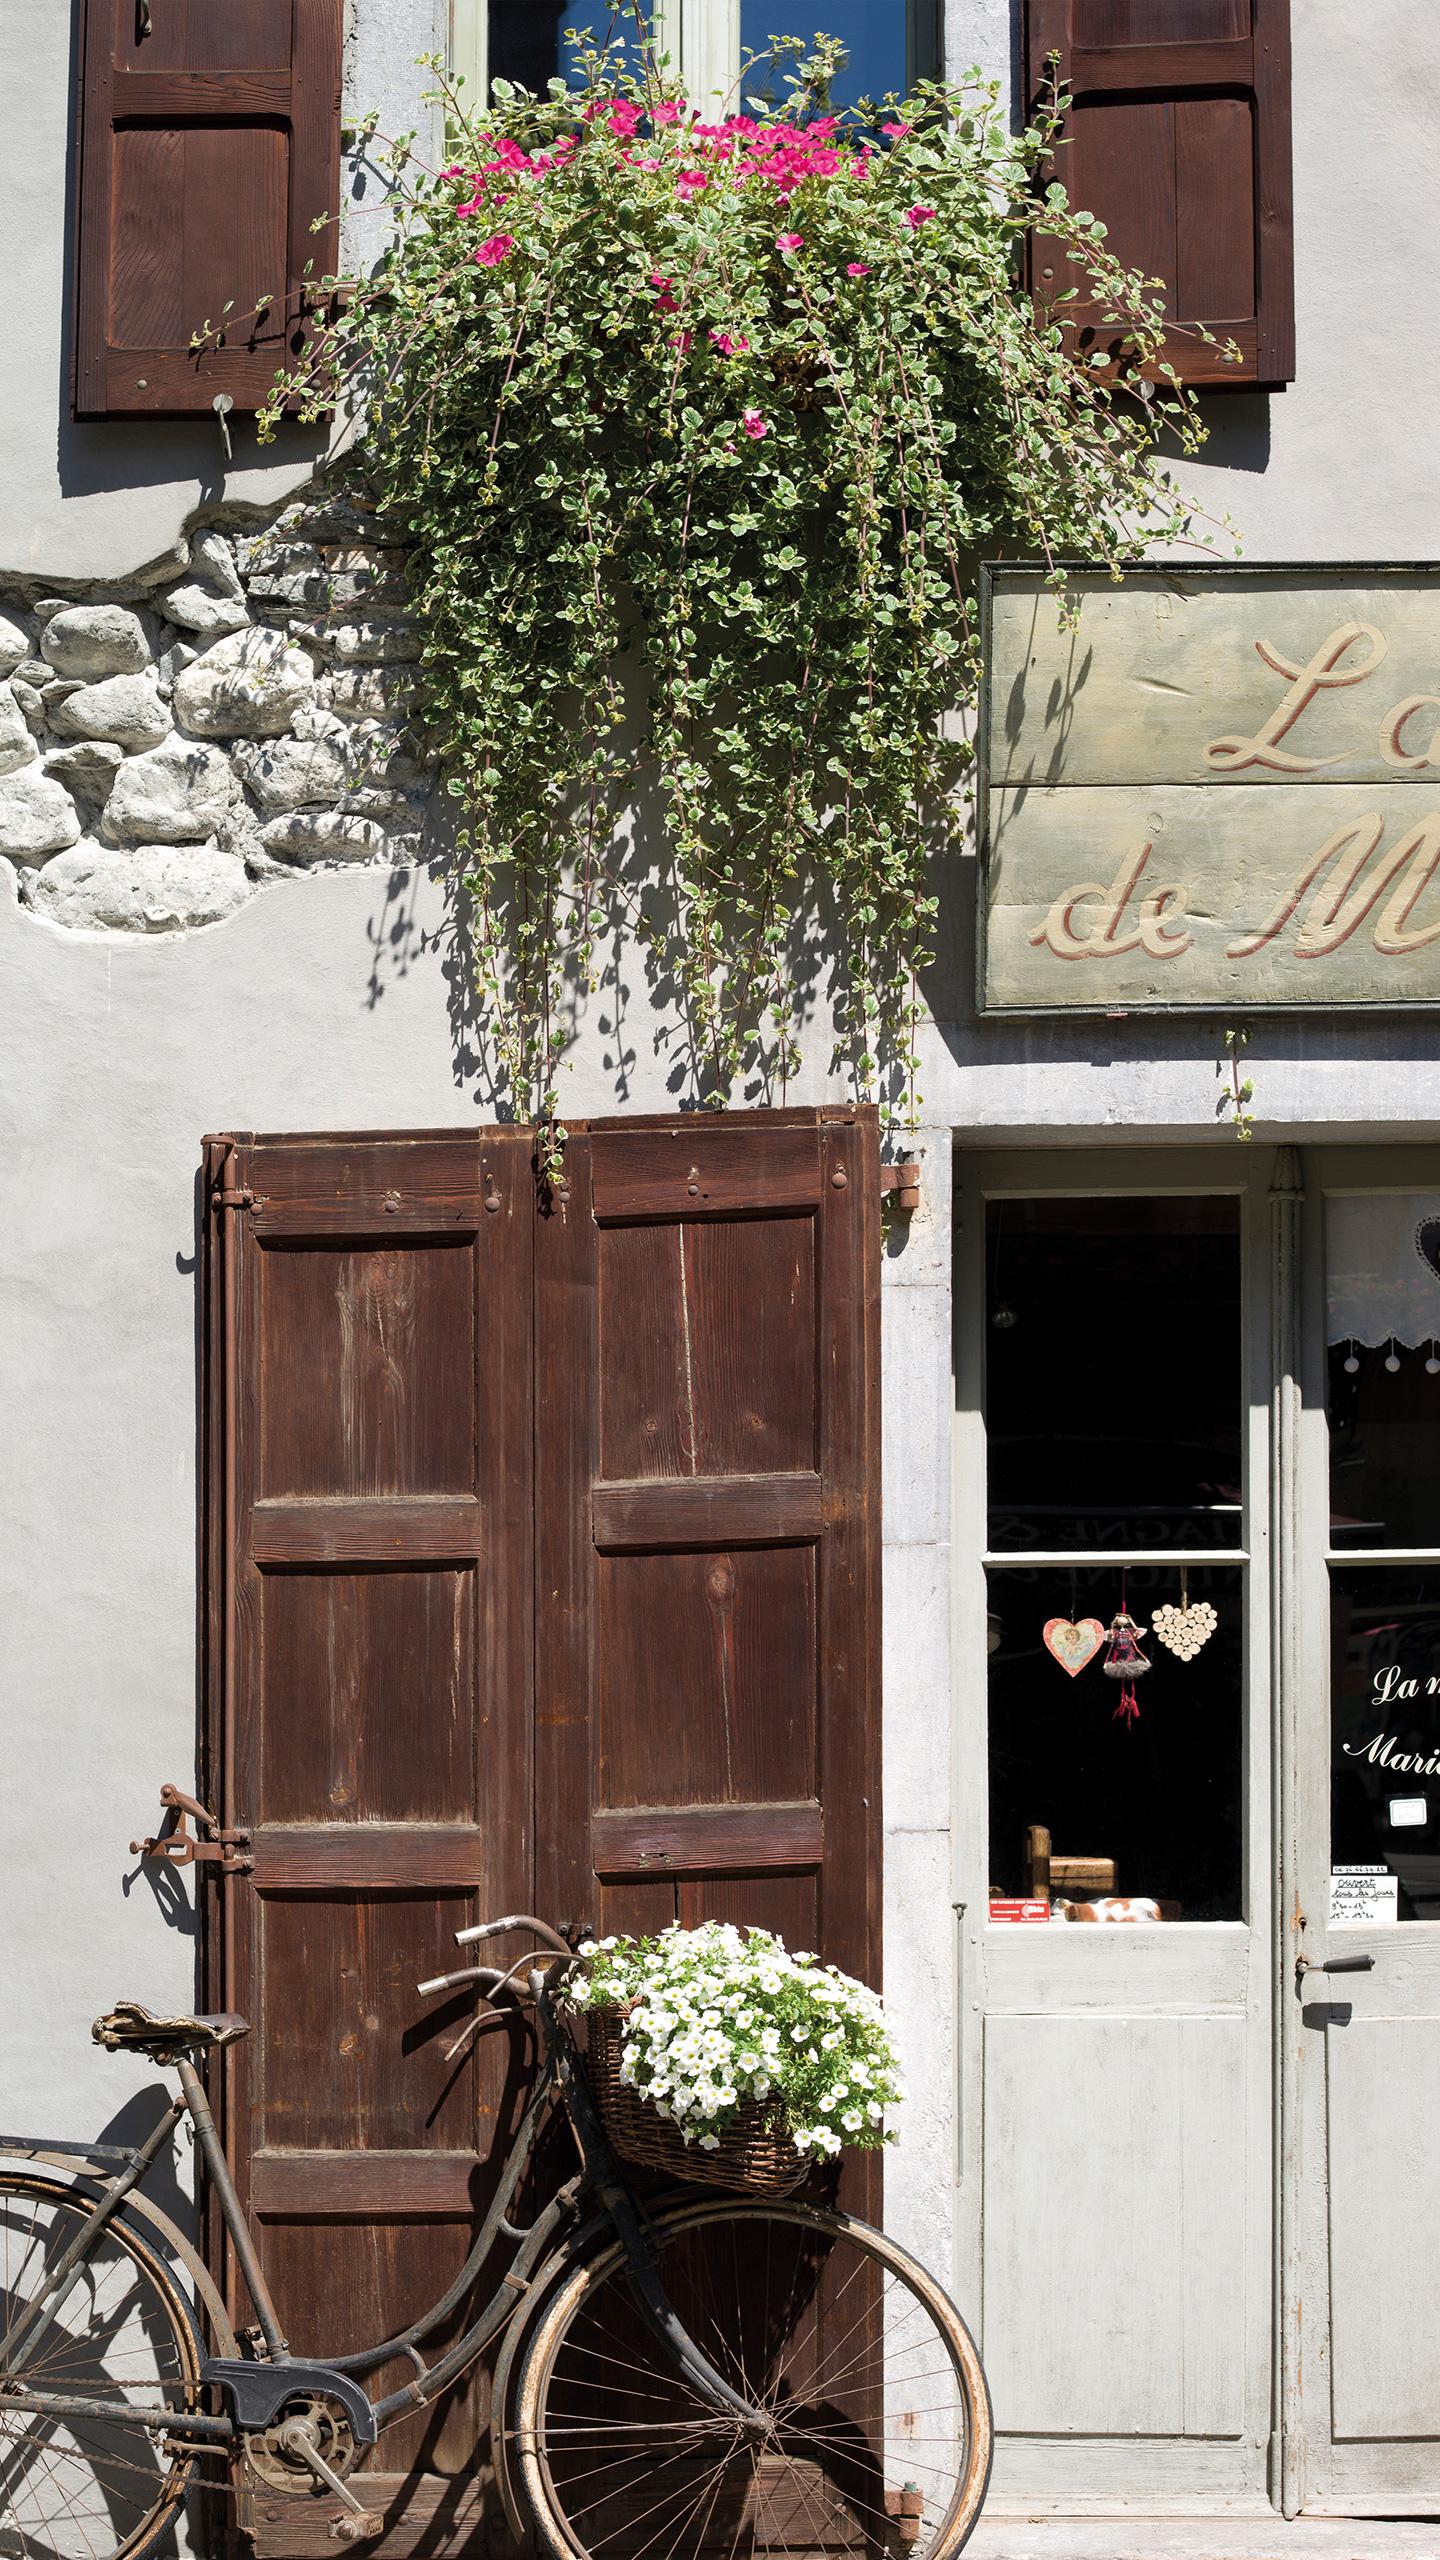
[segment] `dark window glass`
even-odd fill
[[[1332,1661],[1331,1902],[1333,1918],[1440,1920],[1440,1566],[1355,1567],[1332,1571]]]
[[[831,91],[830,104],[837,108],[852,106],[861,96],[879,101],[892,93],[903,99],[914,81],[938,71],[935,0],[871,0],[816,0],[799,10],[792,0],[741,0],[741,61],[766,52],[774,36],[800,36],[808,42],[818,30],[844,44],[849,60]],[[746,94],[770,94],[770,81],[764,66],[759,64],[746,80]]]
[[[542,94],[551,78],[571,75],[574,49],[564,40],[569,32],[583,32],[598,43],[623,39],[627,66],[634,67],[639,53],[634,7],[609,0],[488,0],[489,74]]]
[[[986,1415],[990,1546],[995,1550],[1227,1547],[1241,1544],[1241,1272],[1239,1203],[1234,1199],[1132,1198],[992,1202],[987,1213]]]
[[[1440,1194],[1419,1190],[1332,1195],[1326,1202],[1328,1401],[1330,1432],[1331,1544],[1340,1547],[1440,1546],[1440,1272]]]
[[[1141,1632],[1133,1640],[1152,1667],[1133,1677],[1134,1720],[1124,1714],[1125,1681],[1105,1672],[1108,1639],[1073,1676],[1047,1648],[1043,1631],[1051,1619],[1076,1625],[1091,1617],[1108,1630],[1122,1604],[1119,1569],[1005,1568],[989,1576],[990,1885],[992,1898],[1034,1899],[1038,1828],[1048,1833],[1055,1904],[1068,1903],[1083,1921],[1093,1919],[1097,1902],[1142,1897],[1161,1907],[1138,1917],[1174,1922],[1238,1920],[1241,1907],[1242,1813],[1243,1592],[1241,1567],[1187,1568],[1188,1602],[1213,1608],[1217,1624],[1190,1659],[1181,1659],[1154,1635],[1154,1610],[1182,1600],[1178,1568],[1130,1566],[1123,1585],[1126,1612]],[[1077,1860],[1092,1872],[1067,1883],[1064,1871]]]

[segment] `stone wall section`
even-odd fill
[[[196,529],[179,572],[174,558],[128,585],[47,594],[37,585],[0,590],[0,854],[17,867],[23,904],[57,925],[95,930],[164,933],[221,921],[266,883],[325,867],[413,863],[422,853],[435,769],[410,721],[420,637],[409,609],[404,556],[360,499],[315,486],[266,523]]]

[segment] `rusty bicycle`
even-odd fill
[[[515,2537],[565,2560],[753,2560],[834,2553],[953,2560],[978,2516],[989,2474],[992,2423],[980,2358],[962,2319],[932,2275],[884,2233],[815,2201],[632,2186],[609,2140],[562,1997],[573,1946],[533,1915],[510,1915],[457,1933],[457,1944],[523,1934],[527,1951],[505,1969],[476,1963],[418,1986],[423,1997],[473,1989],[478,2004],[528,2004],[538,2029],[535,2082],[488,2211],[451,2288],[399,2336],[320,2358],[292,2354],[206,2100],[201,2061],[249,2031],[235,2014],[157,2018],[130,2002],[97,2019],[92,2034],[106,2048],[144,2053],[178,2074],[178,2091],[146,2140],[133,2149],[0,2136],[0,2552],[15,2560],[136,2560],[165,2542],[206,2457],[228,2463],[232,2487],[331,2501],[338,2543],[382,2537],[386,2521],[364,2505],[365,2462],[386,2427],[432,2402],[492,2348],[491,2439],[498,2493]],[[214,2276],[187,2235],[140,2190],[146,2173],[188,2117],[256,2320],[238,2341]],[[540,2133],[558,2107],[569,2121],[579,2164],[526,2224],[514,2218]],[[403,2386],[371,2399],[365,2381],[398,2358],[413,2369]],[[427,2363],[422,2347],[448,2328],[452,2336]],[[486,2294],[486,2264],[504,2258]]]

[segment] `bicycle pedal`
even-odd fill
[[[354,2543],[377,2538],[387,2529],[384,2514],[362,2513],[342,2515],[334,2519],[329,2528],[329,2539],[342,2543]]]

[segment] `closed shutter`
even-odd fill
[[[544,1222],[537,1241],[537,1837],[541,1906],[610,1930],[650,1932],[676,1919],[753,1921],[879,1982],[878,1511],[878,1135],[873,1111],[849,1110],[679,1116],[573,1130],[565,1158],[569,1198]]]
[[[1031,105],[1041,97],[1058,56],[1058,81],[1073,97],[1054,167],[1072,203],[1096,215],[1106,226],[1106,245],[1127,265],[1161,278],[1168,318],[1166,357],[1186,383],[1279,383],[1294,372],[1289,0],[1027,0],[1026,61]],[[1040,234],[1032,244],[1031,282],[1042,305],[1083,280],[1054,239]],[[1081,300],[1062,309],[1082,348],[1104,348],[1109,340],[1093,307]],[[1238,365],[1185,333],[1184,324],[1201,324],[1239,348]]]
[[[224,1879],[224,1937],[210,1948],[211,1993],[250,2016],[254,2034],[227,2057],[224,2134],[295,2351],[341,2353],[395,2333],[447,2287],[466,2252],[507,2095],[508,2037],[484,2034],[457,2065],[444,2058],[468,2006],[417,1999],[416,1981],[454,1966],[452,1929],[528,1902],[530,1883],[531,1256],[534,1188],[526,1136],[485,1135],[259,1140],[209,1151],[220,1261],[212,1296],[224,1367],[211,1400],[216,1568],[223,1588],[211,1638],[212,1736],[225,1819],[252,1832],[254,1874]],[[406,2526],[474,2530],[461,2486],[474,2469],[484,2385],[474,2376],[435,2411],[384,2435],[379,2468],[423,2475],[406,2490]],[[262,2553],[325,2548],[322,2516],[298,2546],[305,2508],[256,2496],[254,2521]],[[408,2365],[370,2387],[396,2388]]]
[[[85,0],[81,59],[74,405],[81,418],[209,411],[217,393],[227,393],[238,411],[255,410],[302,344],[304,280],[333,269],[338,192],[342,0]],[[224,345],[196,354],[189,343],[196,332],[219,323],[232,304]],[[248,318],[263,295],[274,297],[263,319]]]

